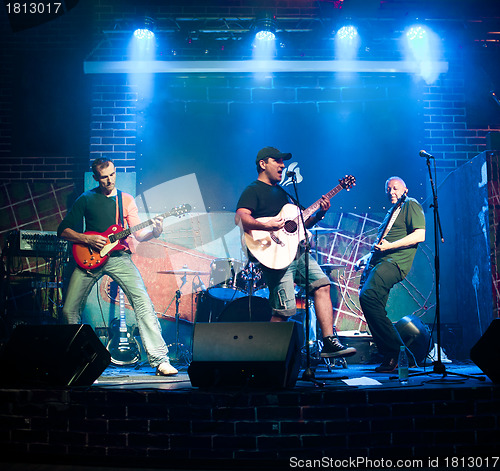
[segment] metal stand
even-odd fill
[[[478,377],[452,372],[447,372],[446,368],[441,359],[441,329],[440,306],[440,297],[439,293],[440,287],[440,272],[439,249],[439,240],[444,243],[438,208],[438,202],[437,191],[433,180],[430,162],[430,160],[435,158],[427,153],[426,158],[431,188],[433,196],[433,202],[431,206],[433,208],[434,226],[434,246],[435,252],[434,263],[436,282],[436,324],[437,344],[438,356],[437,361],[433,361],[433,368],[432,372],[425,372],[408,375],[413,377],[431,374],[433,373],[442,375],[443,378],[449,374],[470,379],[478,379],[485,382],[485,377]],[[436,173],[435,167],[433,172]]]
[[[301,222],[303,228],[305,237],[304,239],[305,253],[305,276],[306,280],[305,293],[305,307],[306,343],[306,367],[302,375],[302,380],[316,383],[314,370],[311,368],[310,347],[310,317],[309,294],[309,270],[310,244],[308,233],[306,229],[303,213],[301,207],[296,184],[296,176],[295,173],[292,177],[292,181],[295,194]],[[317,384],[323,384],[322,382]]]

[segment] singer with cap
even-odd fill
[[[357,353],[353,347],[347,348],[340,343],[333,322],[333,310],[330,295],[330,281],[314,259],[310,256],[308,271],[309,279],[306,283],[305,254],[304,244],[299,244],[295,257],[287,267],[275,269],[260,263],[264,278],[269,288],[269,299],[272,310],[272,322],[286,321],[296,313],[295,284],[308,289],[314,300],[316,315],[323,337],[323,346],[320,357],[345,357]],[[237,204],[236,223],[241,225],[245,233],[253,231],[268,231],[276,240],[278,231],[284,227],[285,221],[280,212],[284,206],[292,202],[290,195],[279,185],[285,166],[284,161],[291,159],[291,153],[283,153],[273,147],[265,147],[258,152],[255,162],[258,175],[257,179],[244,189]],[[324,218],[325,214],[330,208],[329,198],[322,196],[319,210],[305,221],[305,226],[309,228]],[[254,260],[251,253],[250,258]]]
[[[397,176],[392,176],[385,182],[385,191],[392,206],[379,228],[377,240],[370,253],[358,261],[356,265],[367,265],[364,269],[361,279],[360,288],[360,304],[371,333],[379,352],[383,357],[382,364],[374,370],[380,373],[389,373],[395,371],[398,366],[398,357],[400,346],[404,345],[397,331],[387,315],[386,306],[390,290],[406,277],[411,268],[419,243],[425,241],[425,216],[421,205],[414,198],[406,197],[408,190],[403,179]]]

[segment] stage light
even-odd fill
[[[356,27],[352,25],[345,25],[337,30],[334,40],[336,57],[340,60],[351,60],[355,59],[360,45],[360,37]]]
[[[413,41],[426,39],[425,38],[427,33],[425,28],[424,28],[420,26],[413,26],[415,27],[410,27],[407,32],[406,35],[409,41]]]
[[[134,31],[134,35],[137,39],[141,40],[142,39],[150,39],[154,37],[154,32],[151,31],[147,29],[137,29]]]
[[[406,60],[416,62],[416,71],[429,85],[437,79],[439,75],[436,65],[441,57],[441,43],[440,39],[436,33],[426,26],[415,24],[408,27],[405,31],[402,37]]]
[[[155,23],[153,19],[149,17],[145,17],[137,26],[133,33],[135,38],[139,40],[149,40],[155,37],[154,31],[155,27]]]
[[[343,26],[338,30],[336,35],[338,39],[348,41],[353,41],[358,35],[357,29],[353,26]]]
[[[276,38],[275,31],[276,33],[276,17],[269,12],[265,11],[260,13],[256,18],[254,27],[255,35],[255,39],[259,41],[267,42],[274,41]]]

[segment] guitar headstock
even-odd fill
[[[340,185],[345,189],[348,190],[353,186],[355,186],[356,180],[354,176],[350,175],[346,175],[345,177],[339,180]]]
[[[171,209],[170,214],[172,216],[182,216],[182,215],[190,212],[192,208],[191,207],[189,204],[184,204],[182,205]]]

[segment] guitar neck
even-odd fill
[[[148,219],[148,220],[141,223],[130,228],[125,229],[115,234],[114,235],[114,240],[123,239],[127,237],[132,233],[147,227],[153,224],[153,219]],[[157,216],[155,217],[160,217],[164,218],[170,216],[171,212],[170,211],[164,213]]]
[[[320,198],[303,212],[304,216],[304,221],[305,221],[318,209],[319,209],[321,201],[321,198]],[[331,190],[325,196],[329,199],[330,199],[338,193],[344,188],[341,184],[339,184]]]
[[[394,205],[391,210],[391,214],[381,234],[377,239],[376,244],[379,244],[387,235],[391,229],[401,210],[403,203],[405,202],[406,196],[404,193],[400,198]]]
[[[120,332],[127,332],[126,320],[125,309],[124,294],[122,289],[118,286],[119,298],[119,302],[120,324],[120,329],[119,327]]]

